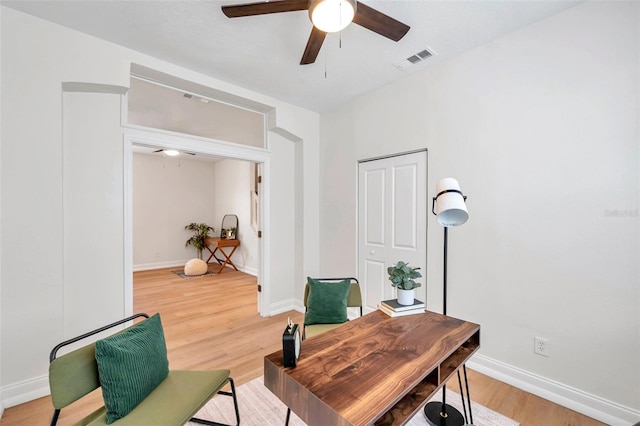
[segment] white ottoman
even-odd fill
[[[188,276],[196,276],[205,274],[208,270],[208,266],[206,262],[200,259],[190,259],[185,265],[184,270],[184,274]]]

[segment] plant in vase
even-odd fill
[[[185,226],[185,230],[192,231],[194,235],[186,241],[185,246],[193,245],[196,249],[198,258],[202,260],[202,251],[205,247],[205,239],[209,236],[209,232],[214,232],[214,228],[209,226],[205,223],[191,223]]]
[[[234,227],[232,227],[226,230],[226,238],[229,239],[235,239],[236,237],[236,228]]]
[[[414,303],[415,295],[415,289],[422,285],[414,280],[421,277],[422,277],[418,267],[414,268],[409,267],[407,262],[400,261],[387,269],[392,286],[397,288],[398,292],[397,300],[399,304],[406,305],[411,305]]]

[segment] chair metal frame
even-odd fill
[[[60,343],[53,348],[50,354],[49,359],[51,364],[57,357],[57,354],[60,349],[64,347],[105,331],[131,321],[137,318],[143,318],[148,319],[149,315],[145,313],[139,313],[88,332],[76,337],[67,340]],[[227,378],[231,388],[231,392],[219,390],[217,394],[233,397],[236,419],[236,426],[240,425],[240,417],[236,394],[234,380],[230,377]],[[189,421],[196,423],[212,426],[231,426],[225,424],[193,417]],[[55,407],[53,416],[51,421],[50,426],[56,426],[61,410]],[[79,400],[82,396],[78,398]]]

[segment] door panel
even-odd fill
[[[410,164],[397,167],[392,167],[393,179],[392,187],[393,195],[393,247],[417,250],[417,231],[416,192],[417,168],[416,164]]]
[[[359,163],[358,183],[358,263],[360,282],[363,293],[365,313],[375,310],[380,301],[397,297],[388,280],[387,267],[401,260],[409,263],[415,267],[420,267],[423,272],[426,267],[426,233],[427,213],[426,150],[415,153],[407,154]],[[422,277],[422,287],[417,289],[416,297],[426,302],[426,283]]]
[[[385,169],[378,169],[365,172],[365,198],[364,202],[366,205],[366,223],[365,228],[366,230],[365,239],[369,245],[383,246],[385,233],[385,213],[384,209],[385,201],[385,194],[383,189],[385,184]]]
[[[391,287],[386,284],[387,278],[385,263],[380,261],[368,260],[366,263],[366,267],[364,279],[360,281],[365,282],[368,290],[363,292],[363,306],[369,310],[377,308],[379,301],[389,298],[391,291]]]

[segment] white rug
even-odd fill
[[[237,396],[242,426],[280,426],[284,425],[287,409],[283,403],[263,385],[263,378],[259,377],[248,383],[236,387]],[[235,416],[232,398],[218,395],[214,398],[198,413],[197,417],[233,425],[235,421]],[[474,426],[518,426],[519,423],[472,401]],[[447,403],[457,408],[462,412],[461,399],[458,393],[447,390]],[[428,425],[421,410],[406,424],[412,426],[421,426]],[[292,411],[289,426],[306,426]],[[438,401],[442,400],[438,391],[431,400]],[[189,422],[188,426],[197,426],[197,423]]]

